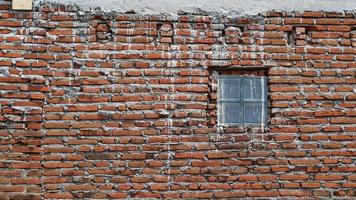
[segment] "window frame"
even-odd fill
[[[268,91],[267,80],[268,80],[266,76],[243,75],[223,75],[219,74],[217,81],[218,84],[217,97],[218,125],[221,126],[233,126],[256,127],[264,127],[267,125],[268,113]],[[222,122],[222,117],[224,116],[222,113],[222,103],[239,103],[242,109],[242,122],[238,123],[230,123]],[[262,93],[260,99],[252,100],[244,100],[244,79],[260,79],[262,84],[261,83]],[[224,86],[222,84],[222,79],[231,79],[235,80],[238,79],[240,83],[240,99],[229,99],[231,100],[222,99],[221,94],[222,96],[222,91]],[[257,103],[262,104],[261,111],[260,123],[251,123],[245,122],[244,114],[245,110],[245,103]]]

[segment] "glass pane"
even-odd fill
[[[265,80],[261,78],[245,78],[244,81],[244,99],[252,101],[253,100],[264,100],[264,95],[262,90],[265,89],[261,87],[263,87],[264,83]]]
[[[221,79],[222,83],[221,85],[222,87],[222,98],[225,99],[236,99],[240,98],[240,92],[241,88],[240,83],[240,79],[238,78],[229,78],[225,79]]]
[[[260,124],[264,117],[264,104],[262,103],[244,103],[244,123],[251,124]]]
[[[220,116],[222,117],[222,123],[234,123],[234,124],[238,123],[242,123],[242,109],[240,103],[224,103],[220,105],[222,105],[221,112]]]

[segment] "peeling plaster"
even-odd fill
[[[234,15],[255,15],[259,13],[263,13],[269,10],[299,11],[310,10],[338,11],[351,10],[356,10],[356,0],[34,0],[36,5],[45,1],[54,3],[73,4],[77,5],[84,10],[89,10],[99,8],[104,11],[114,11],[121,12],[134,11],[139,14],[158,14],[162,13],[172,15],[176,15],[179,10],[189,12],[193,12],[199,10],[227,15],[233,14]]]

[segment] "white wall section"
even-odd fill
[[[94,9],[99,7],[105,11],[116,11],[121,12],[134,11],[139,14],[158,14],[163,13],[172,15],[176,15],[179,9],[180,10],[191,12],[198,10],[201,10],[209,12],[216,12],[221,14],[255,15],[270,10],[299,11],[311,10],[340,11],[349,10],[347,11],[356,10],[356,0],[34,0],[37,4],[41,2],[48,2],[70,4],[76,4],[84,10]]]

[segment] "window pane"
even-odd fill
[[[266,107],[267,93],[266,89],[267,83],[265,77],[242,76],[230,75],[232,76],[224,75],[219,78],[219,116],[219,123],[230,125],[260,125],[265,123],[266,119]]]
[[[240,103],[222,103],[221,111],[222,123],[242,123],[242,109]]]
[[[222,83],[222,98],[225,99],[232,99],[232,98],[236,99],[240,98],[240,92],[241,88],[240,83],[240,79],[238,78],[229,78],[225,79],[221,79]]]
[[[260,124],[262,120],[263,122],[264,120],[262,119],[264,114],[263,108],[264,104],[262,103],[244,103],[244,123]]]
[[[252,101],[253,100],[264,100],[263,93],[262,82],[264,82],[264,79],[258,78],[245,78],[244,81],[244,99]]]

